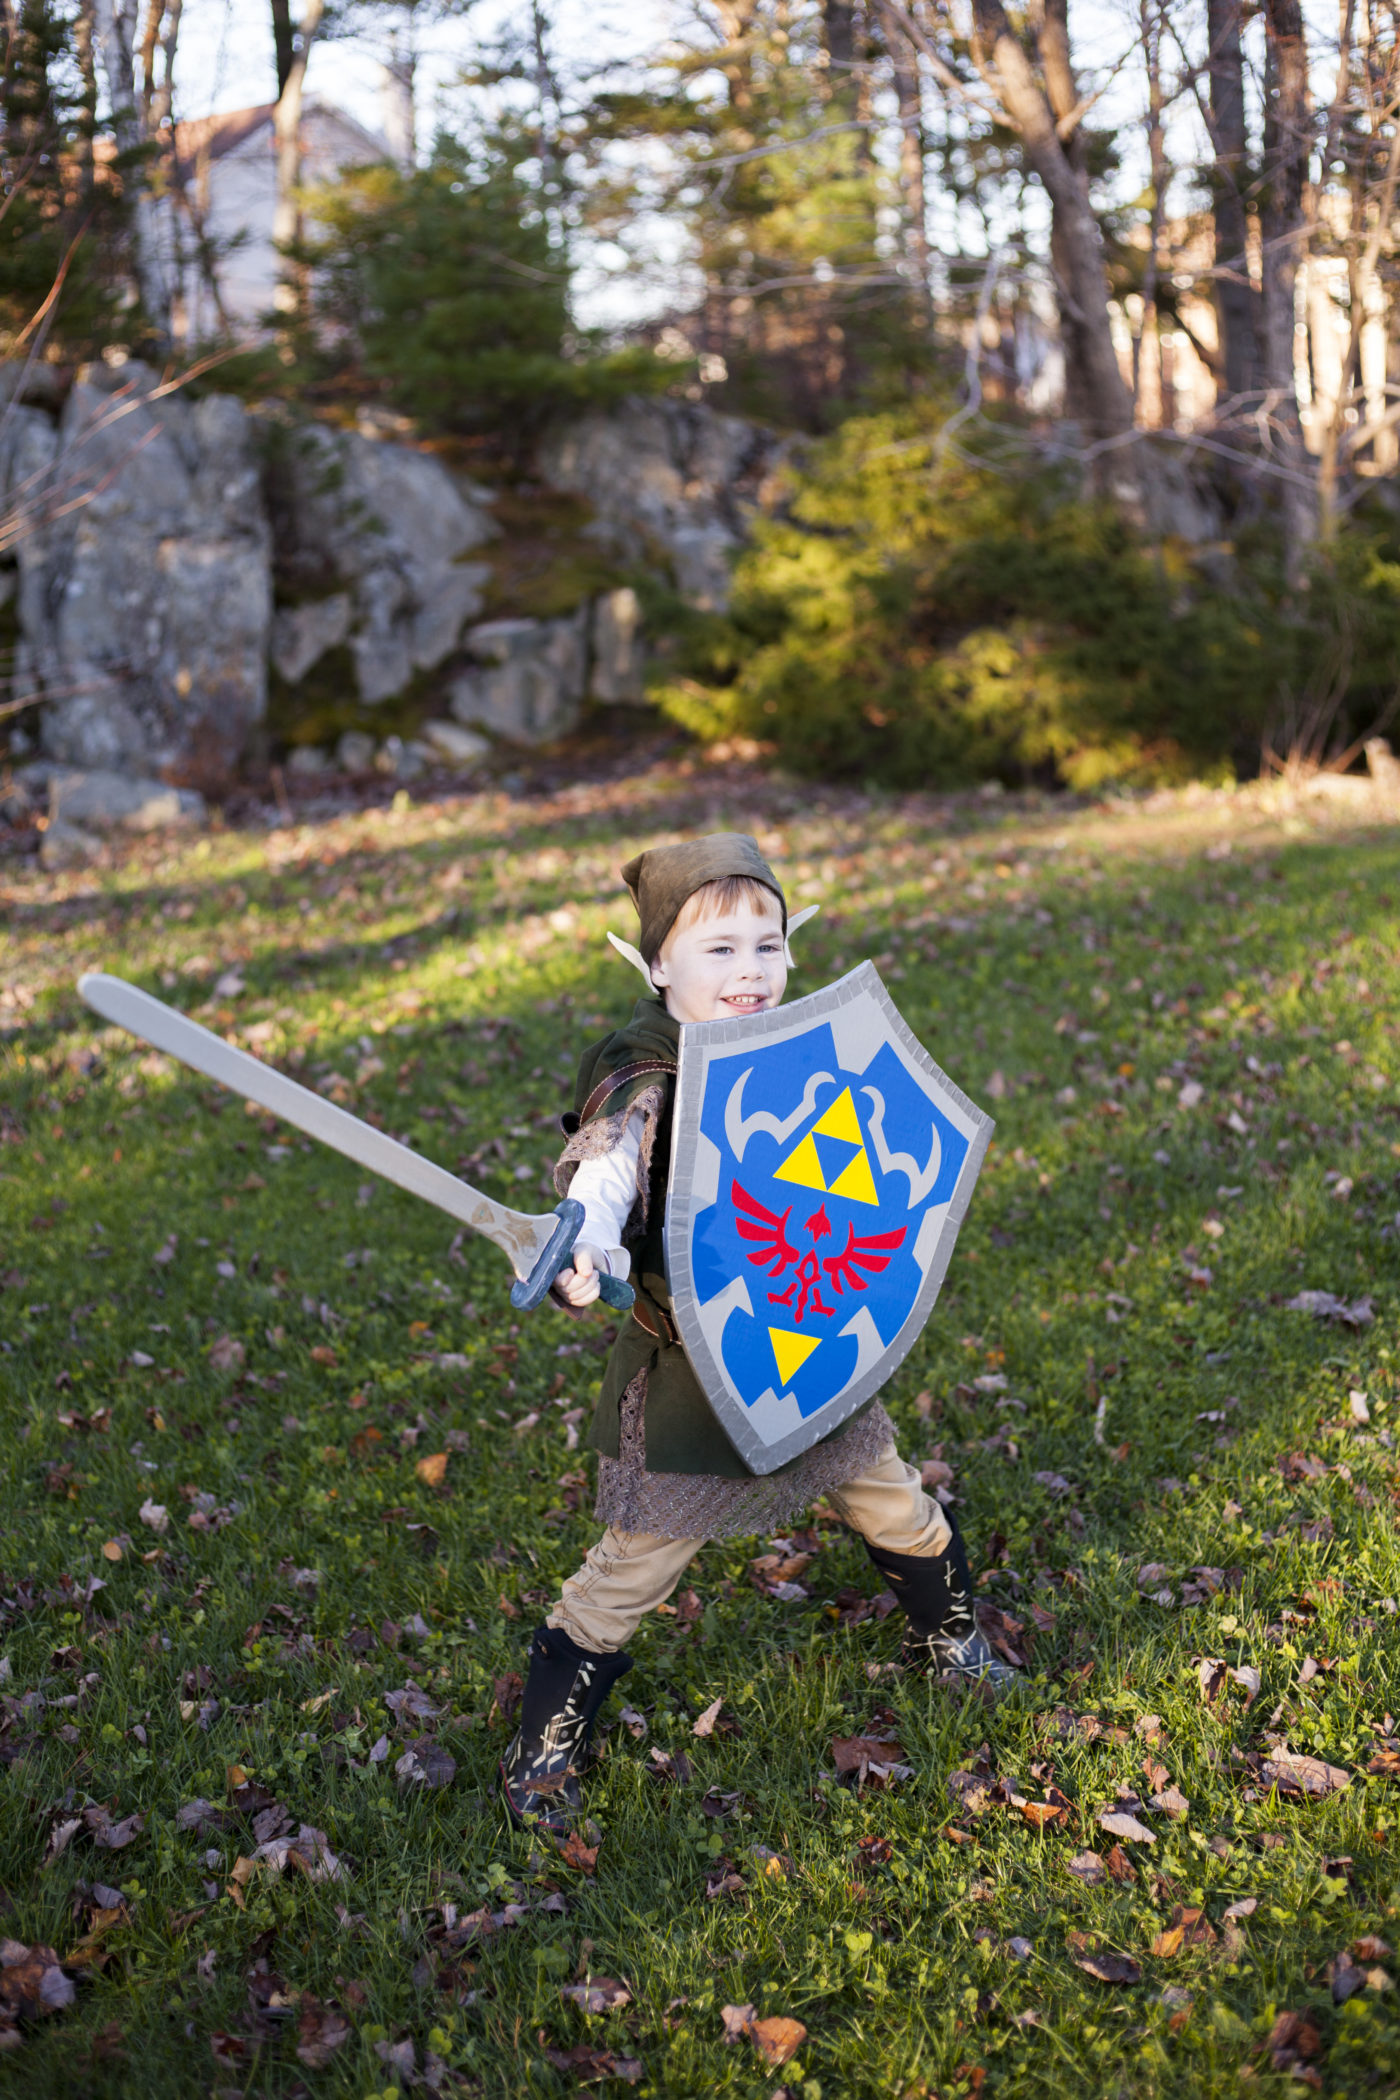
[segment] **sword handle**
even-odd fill
[[[538,1257],[528,1277],[518,1280],[512,1288],[510,1295],[512,1306],[518,1310],[529,1311],[535,1309],[548,1293],[556,1275],[570,1265],[570,1257],[585,1217],[584,1206],[575,1199],[566,1197],[555,1208],[560,1222]],[[628,1310],[634,1302],[635,1292],[626,1280],[599,1272],[599,1294],[602,1301],[617,1310]]]

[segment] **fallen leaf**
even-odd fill
[[[784,2016],[771,2016],[751,2021],[748,2031],[760,2055],[770,2067],[779,2067],[792,2059],[807,2039],[807,2029],[800,2021]]]
[[[1175,1956],[1180,1950],[1183,1940],[1183,1931],[1180,1924],[1157,1934],[1152,1943],[1152,1953],[1156,1958],[1169,1958]]]
[[[1375,1935],[1368,1934],[1360,1937],[1352,1942],[1352,1952],[1360,1962],[1376,1962],[1390,1957],[1393,1950],[1384,1940]]]
[[[303,1991],[299,2000],[296,2056],[301,2063],[312,2070],[326,2068],[334,2054],[351,2036],[352,2028],[345,2016],[333,2005],[323,2003],[310,1992]]]
[[[1067,1870],[1087,1886],[1093,1887],[1101,1884],[1105,1875],[1104,1863],[1098,1854],[1090,1850],[1079,1854],[1067,1862]]]
[[[208,1359],[214,1369],[226,1371],[235,1371],[241,1368],[245,1362],[246,1352],[244,1344],[226,1333],[221,1335],[209,1346]]]
[[[636,2084],[642,2076],[643,2064],[640,2058],[619,2056],[610,2050],[592,2048],[581,2043],[566,2051],[545,2045],[543,2052],[546,2060],[555,2068],[577,2081],[592,2082],[618,2078],[629,2084]],[[375,2045],[382,2051],[385,2044]]]
[[[1350,1776],[1345,1770],[1332,1766],[1324,1761],[1280,1748],[1263,1760],[1260,1768],[1262,1777],[1286,1794],[1304,1794],[1317,1799],[1343,1790],[1350,1784]]]
[[[1110,1808],[1100,1810],[1097,1820],[1100,1826],[1117,1838],[1148,1844],[1156,1844],[1155,1835],[1130,1812]]]
[[[316,1344],[310,1350],[311,1361],[322,1366],[333,1368],[338,1365],[338,1359],[336,1351],[331,1346],[324,1344]]]
[[[1227,1921],[1238,1921],[1252,1916],[1258,1907],[1258,1898],[1246,1897],[1237,1900],[1225,1909],[1222,1917]]]
[[[588,1876],[593,1876],[596,1871],[600,1848],[597,1844],[589,1848],[577,1830],[570,1830],[558,1847],[560,1856],[566,1864]]]
[[[163,1534],[168,1530],[170,1521],[168,1509],[163,1505],[157,1503],[148,1497],[143,1502],[138,1513],[140,1521],[158,1534]]]
[[[421,1786],[431,1790],[449,1786],[455,1778],[457,1767],[454,1759],[444,1747],[424,1737],[408,1747],[396,1762],[394,1767],[396,1780],[400,1786]]]
[[[726,2044],[734,2043],[746,2035],[756,2015],[756,2008],[751,2004],[741,2006],[727,2005],[721,2007],[720,2014],[724,2029],[723,2039]]]
[[[21,2018],[35,2019],[66,2008],[76,1998],[76,1987],[64,1971],[56,1952],[45,1943],[27,1944],[8,1938],[0,1940],[0,2009],[10,2024]]]
[[[1114,1843],[1105,1858],[1105,1863],[1112,1878],[1117,1882],[1126,1884],[1135,1881],[1137,1877],[1136,1871],[1120,1844]]]
[[[632,1993],[625,1983],[604,1977],[561,1987],[561,1998],[578,2006],[581,2011],[594,2015],[622,2009],[632,2002]]]
[[[717,1698],[696,1720],[692,1728],[692,1735],[698,1738],[706,1738],[712,1734],[723,1705],[723,1698]]]
[[[436,1488],[442,1484],[448,1467],[450,1453],[444,1451],[431,1454],[417,1461],[414,1469],[416,1477],[427,1486]]]
[[[112,1563],[120,1562],[124,1556],[124,1549],[121,1543],[115,1539],[110,1539],[103,1544],[101,1551],[104,1559]]]
[[[1151,1795],[1150,1805],[1156,1811],[1166,1815],[1173,1820],[1185,1817],[1190,1807],[1189,1799],[1173,1784]]]
[[[842,1777],[853,1777],[858,1786],[868,1783],[880,1785],[912,1776],[912,1768],[905,1762],[903,1749],[897,1740],[862,1737],[832,1739],[831,1750],[837,1774]]]
[[[1106,1984],[1136,1985],[1141,1979],[1141,1968],[1131,1957],[1111,1952],[1075,1956],[1075,1964],[1097,1980]]]

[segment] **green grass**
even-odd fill
[[[489,798],[354,816],[278,834],[144,845],[97,872],[9,875],[0,988],[0,1402],[2,1406],[0,1932],[71,1954],[87,1934],[96,1882],[124,1896],[75,1998],[0,2059],[0,2089],[33,2095],[382,2094],[398,2077],[376,2045],[434,2052],[443,2091],[548,2095],[577,2089],[543,2054],[584,2044],[641,2063],[638,2094],[838,2097],[1281,2094],[1298,2086],[1265,2045],[1281,2014],[1310,2014],[1306,2069],[1334,2094],[1400,2091],[1400,2020],[1381,1972],[1336,2007],[1325,1966],[1359,1936],[1400,1934],[1395,1782],[1365,1774],[1400,1707],[1395,1631],[1397,1071],[1396,833],[1327,802],[1288,816],[1251,797],[1187,796],[1119,811],[865,798],[674,770],[541,803]],[[597,1391],[605,1328],[510,1314],[501,1258],[445,1221],[95,1023],[71,989],[82,967],[117,970],[229,1031],[498,1193],[539,1208],[577,1050],[633,997],[602,931],[630,931],[615,868],[668,831],[752,827],[821,916],[802,937],[797,991],[873,954],[916,1031],[1000,1125],[936,1318],[887,1397],[907,1455],[949,1463],[986,1598],[1034,1638],[1023,1688],[996,1711],[890,1674],[898,1619],[838,1624],[836,1592],[880,1588],[856,1541],[819,1523],[806,1603],[772,1601],[748,1575],[767,1539],[709,1547],[693,1569],[694,1602],[643,1627],[623,1689],[648,1739],[614,1721],[588,1803],[604,1841],[593,1879],[507,1826],[492,1789],[506,1728],[492,1703],[544,1604],[595,1533],[566,1418]],[[258,1842],[247,1821],[189,1832],[176,1813],[198,1797],[225,1811],[232,1764],[327,1839],[349,1880],[232,1871]],[[1160,1764],[1191,1805],[1125,1851],[1135,1878],[1085,1887],[1066,1863],[1110,1846],[1099,1808],[1164,1785]],[[395,1784],[406,1730],[385,1701],[411,1678],[430,1695],[457,1777],[433,1792]],[[891,1722],[914,1776],[885,1792],[837,1786],[829,1743]],[[297,2012],[257,2011],[273,1991],[338,2003],[352,2031],[323,2069],[296,2060]],[[800,2019],[809,2037],[782,2070],[722,2038],[722,2005]],[[1260,1773],[1271,1735],[1352,1775],[1325,1800],[1286,1800]],[[980,1768],[1071,1809],[1040,1831],[1013,1804],[960,1813],[949,1777]],[[147,1820],[126,1849],[99,1850],[86,1824],[46,1867],[50,1830],[93,1805]],[[1373,1297],[1375,1324],[1352,1330],[1284,1307],[1300,1288]],[[442,1919],[515,1899],[520,1921],[454,1951]],[[559,1993],[586,1974],[626,1980],[631,2006],[588,2018]],[[1260,1695],[1201,1696],[1201,1656],[1259,1670]],[[1138,1961],[1138,1984],[1094,1982],[1076,1933]],[[1205,1912],[1214,1940],[1154,1955],[1178,1905]],[[688,1784],[650,1776],[651,1747],[687,1752]],[[738,1730],[695,1740],[692,1721],[717,1696]],[[721,1858],[742,1876],[742,1894],[705,1895]],[[147,1498],[170,1512],[163,1535],[140,1521]],[[440,1488],[414,1467],[449,1451]]]

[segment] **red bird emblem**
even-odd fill
[[[768,1210],[735,1180],[731,1183],[731,1196],[736,1208],[736,1227],[740,1237],[755,1244],[746,1259],[775,1279],[794,1264],[797,1272],[783,1293],[767,1293],[769,1302],[789,1305],[799,1325],[809,1309],[829,1318],[835,1309],[822,1303],[820,1271],[825,1270],[829,1287],[835,1295],[866,1290],[868,1279],[882,1273],[906,1236],[907,1227],[879,1235],[857,1236],[849,1224],[846,1243],[839,1253],[818,1263],[815,1247],[804,1255],[790,1243],[787,1230],[791,1204],[781,1214]],[[814,1242],[832,1230],[822,1209],[805,1222]]]

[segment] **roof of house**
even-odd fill
[[[195,176],[200,168],[225,157],[264,129],[271,135],[276,104],[269,103],[181,122],[175,128],[176,161],[182,181]],[[309,97],[303,107],[303,120],[328,117],[363,143],[367,158],[391,158],[388,141],[333,105]]]

